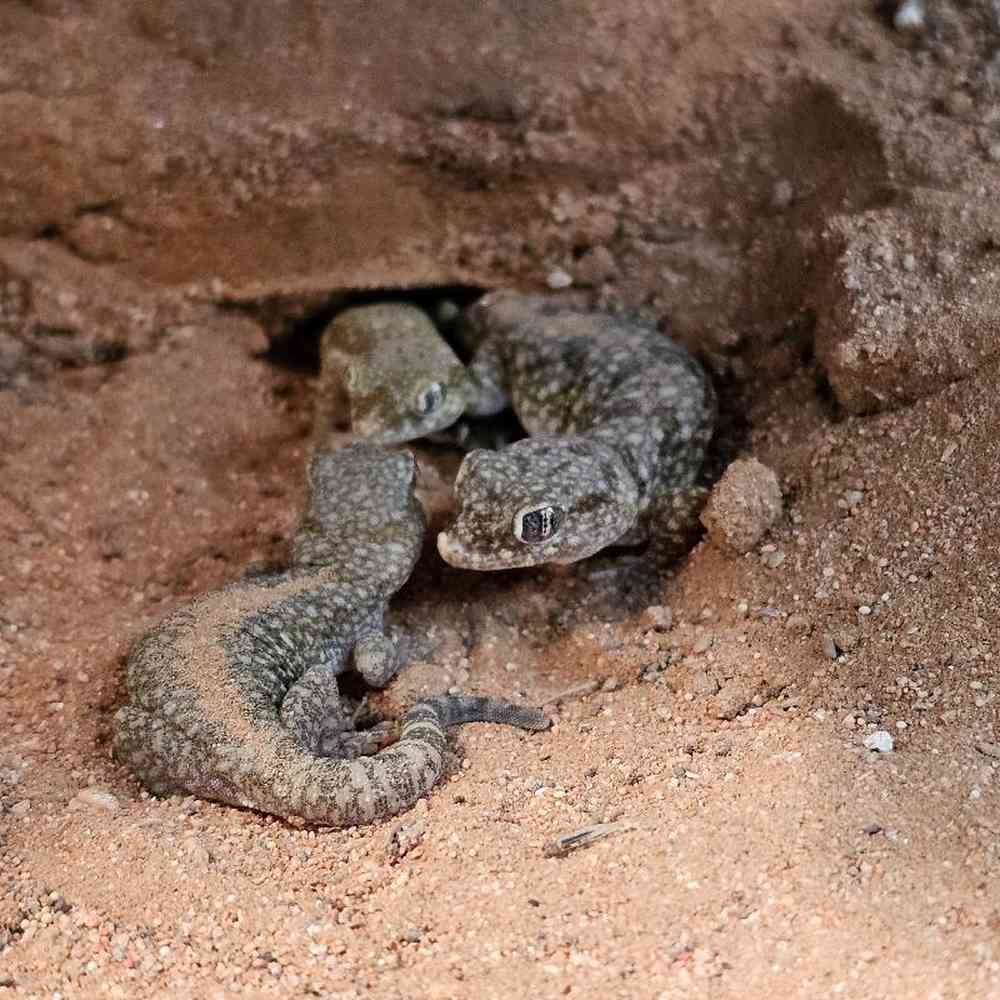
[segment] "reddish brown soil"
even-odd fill
[[[924,32],[903,36],[873,4],[648,2],[379,4],[273,5],[24,0],[0,9],[0,631],[0,997],[483,996],[982,998],[1000,996],[1000,745],[997,733],[1000,578],[1000,373],[996,369],[1000,230],[1000,15],[994,2],[931,2]],[[669,578],[622,551],[565,569],[474,575],[445,568],[430,548],[393,612],[414,637],[414,661],[377,705],[392,715],[418,693],[451,687],[552,701],[555,730],[535,737],[479,726],[457,733],[447,781],[408,815],[367,830],[312,831],[195,800],[151,800],[108,753],[129,644],[182,601],[282,556],[301,504],[311,422],[310,338],[326,313],[362,288],[538,286],[562,269],[597,302],[648,312],[701,352],[718,378],[724,413],[715,465],[750,454],[777,472],[786,507],[770,533],[744,557],[701,543]],[[438,523],[446,514],[454,455],[421,448],[426,498]],[[559,858],[555,839],[596,823],[618,824],[605,839]],[[893,736],[893,753],[865,749],[876,732]]]

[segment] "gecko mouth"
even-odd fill
[[[437,545],[438,551],[444,561],[457,568],[480,570],[501,570],[536,565],[536,560],[526,553],[520,553],[520,559],[514,551],[501,552],[495,555],[483,554],[467,547],[452,532],[442,531],[437,535]]]
[[[438,551],[443,560],[453,566],[460,568],[468,568],[474,566],[478,566],[479,562],[476,558],[475,554],[466,549],[457,539],[454,535],[446,531],[440,531],[437,537],[437,545]]]

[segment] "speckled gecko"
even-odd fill
[[[466,455],[454,484],[459,509],[454,526],[438,535],[438,551],[448,563],[463,568],[487,570],[580,560],[613,543],[632,544],[651,538],[666,552],[685,544],[705,493],[694,485],[715,423],[715,396],[705,373],[686,350],[653,329],[613,315],[563,307],[546,298],[501,291],[482,297],[467,313],[481,343],[470,368],[479,390],[465,410],[482,416],[510,404],[530,436],[497,452],[477,450]]]
[[[414,705],[405,718],[400,741],[374,756],[345,759],[320,755],[332,741],[349,754],[351,720],[339,701],[337,677],[349,662],[373,685],[386,684],[397,668],[396,650],[382,629],[388,599],[408,579],[420,551],[425,528],[424,514],[414,495],[415,464],[411,455],[364,443],[315,457],[310,467],[311,503],[294,541],[292,565],[287,571],[246,580],[200,598],[172,615],[138,642],[128,660],[129,702],[115,716],[114,756],[129,765],[154,794],[181,792],[312,823],[340,826],[368,823],[403,810],[430,790],[442,772],[446,725],[486,720],[539,731],[549,722],[540,710],[490,699],[459,696],[427,699]]]
[[[427,436],[453,425],[463,413],[474,388],[466,369],[426,315],[416,307],[401,303],[383,303],[349,308],[340,313],[325,330],[320,345],[321,373],[316,395],[316,426],[321,435],[333,425],[336,415],[348,408],[353,432],[370,441],[386,444],[400,443]]]

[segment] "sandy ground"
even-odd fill
[[[456,199],[448,230],[397,244],[356,221],[354,255],[325,249],[319,228],[296,229],[309,204],[282,218],[274,203],[229,213],[224,227],[208,208],[240,164],[287,162],[247,144],[200,173],[193,141],[142,181],[124,152],[100,155],[122,169],[120,201],[101,209],[83,124],[73,188],[55,155],[30,177],[7,144],[0,276],[0,996],[37,997],[749,997],[1000,998],[1000,744],[997,671],[1000,570],[1000,373],[997,369],[1000,123],[995,4],[931,4],[926,29],[911,38],[866,4],[750,3],[727,19],[712,5],[627,3],[622,9],[588,5],[587,80],[512,94],[497,82],[518,74],[492,50],[482,55],[490,84],[445,105],[406,107],[408,130],[392,130],[379,101],[408,102],[428,63],[401,64],[372,101],[368,146],[373,188],[337,195],[372,199],[405,174],[394,223],[433,228],[434,211],[407,213],[407,193]],[[713,465],[751,454],[778,473],[785,509],[768,535],[743,556],[703,541],[666,577],[633,553],[605,554],[573,567],[474,575],[447,568],[429,547],[392,613],[413,638],[412,663],[376,705],[391,716],[420,693],[455,687],[548,703],[557,724],[537,737],[476,725],[456,733],[446,781],[407,815],[362,831],[309,830],[192,799],[151,800],[108,753],[130,643],[180,603],[257,565],[279,562],[301,506],[310,437],[316,325],[356,286],[538,286],[560,268],[597,301],[646,311],[698,349],[717,377],[724,413]],[[100,15],[56,0],[0,10],[13,46],[0,66],[0,112],[33,122],[17,73],[43,96],[58,89],[41,49],[88,63],[71,41]],[[143,21],[143,32],[204,73],[172,78],[192,128],[197,87],[222,102],[236,64],[212,38],[247,29],[218,6],[195,33]],[[421,447],[424,494],[435,525],[445,519],[456,454]],[[310,94],[278,95],[276,61],[254,82],[275,119],[293,119]],[[523,46],[525,68],[573,56],[520,23],[509,44]],[[595,824],[613,824],[599,842],[561,854],[558,838]],[[52,104],[53,116],[93,96],[85,73]],[[649,87],[654,45],[672,52],[677,72]],[[472,86],[455,60],[442,59],[442,93]],[[242,183],[279,186],[283,175],[247,168]],[[145,107],[151,92],[123,84],[117,96]],[[127,50],[125,30],[108,41],[109,65]],[[293,176],[288,189],[307,193],[316,178]],[[272,214],[260,254],[260,212]]]

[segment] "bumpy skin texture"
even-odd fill
[[[432,699],[415,704],[404,721],[400,741],[373,757],[338,759],[320,755],[331,744],[350,753],[349,720],[339,703],[337,676],[351,662],[371,684],[385,684],[396,670],[396,652],[382,630],[387,600],[408,579],[420,551],[426,521],[414,494],[415,464],[411,455],[359,443],[337,452],[318,454],[310,467],[311,503],[295,540],[293,564],[287,571],[243,581],[201,598],[172,615],[135,645],[128,662],[129,703],[117,712],[113,751],[155,794],[184,793],[271,813],[291,820],[338,826],[363,824],[397,813],[428,792],[441,775],[446,726],[469,721],[496,721],[534,730],[547,728],[548,721],[540,711],[489,699],[462,697]]]
[[[697,362],[680,346],[653,329],[616,316],[562,307],[543,297],[499,292],[485,296],[469,310],[468,319],[482,339],[471,368],[480,392],[466,411],[483,416],[509,403],[531,437],[495,453],[475,450],[465,457],[454,486],[459,509],[455,525],[438,536],[438,550],[448,563],[463,568],[486,570],[578,561],[613,543],[634,544],[651,538],[664,554],[673,554],[687,542],[705,493],[694,485],[715,423],[715,399],[711,385]]]
[[[317,428],[320,434],[330,429],[337,414],[349,409],[353,432],[370,441],[385,444],[401,443],[430,435],[451,426],[461,416],[473,390],[467,371],[427,316],[418,308],[400,303],[385,303],[351,308],[341,312],[325,330],[321,342],[321,375],[317,391]]]

